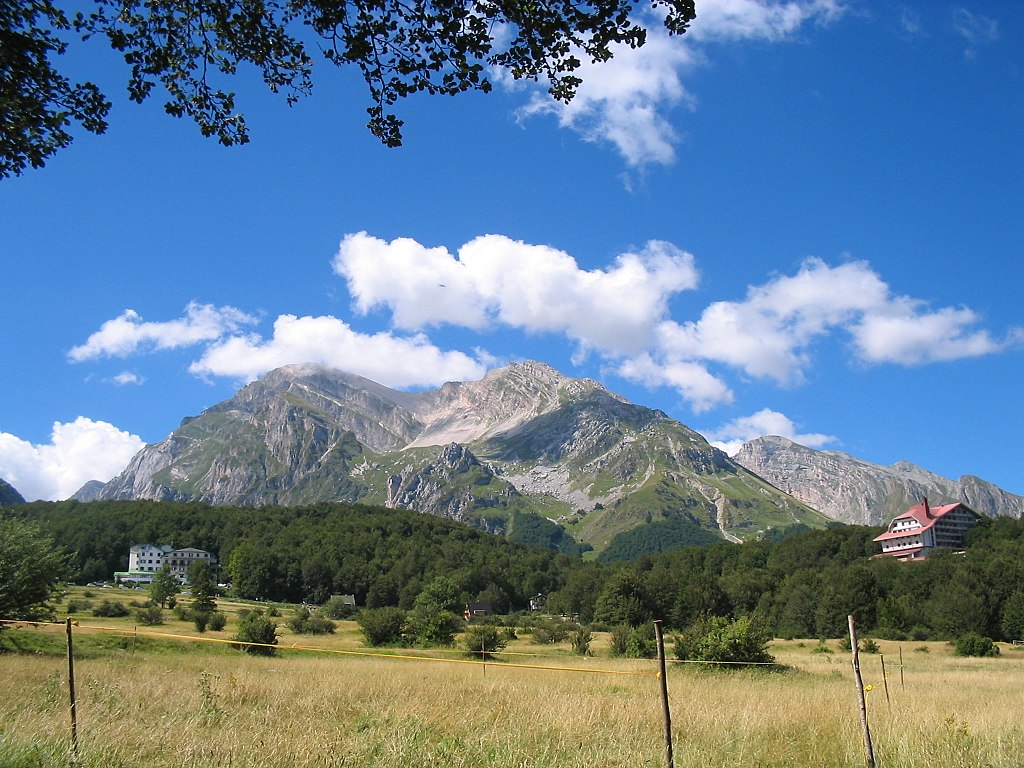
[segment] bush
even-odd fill
[[[870,638],[865,638],[859,642],[859,650],[864,653],[875,654],[879,653],[880,648],[876,641]]]
[[[535,624],[532,631],[532,641],[536,644],[555,644],[566,640],[569,636],[570,632],[576,626],[557,619],[546,619]]]
[[[147,607],[143,607],[137,608],[135,612],[136,620],[141,624],[150,626],[157,625],[161,625],[164,623],[163,610],[159,605],[154,605]]]
[[[89,600],[72,600],[74,599],[68,601],[66,608],[66,613],[70,615],[93,609],[94,603]]]
[[[767,632],[753,623],[747,616],[731,621],[727,618],[712,616],[700,621],[684,634],[676,639],[675,652],[677,659],[718,663],[774,663],[774,658],[768,653],[767,648],[770,638]]]
[[[955,654],[959,656],[965,656],[988,657],[999,655],[1000,651],[991,638],[974,633],[967,633],[962,635],[956,640],[955,647]]]
[[[610,644],[610,655],[617,657],[621,657],[626,655],[631,631],[628,626],[618,626],[611,629]]]
[[[491,654],[505,648],[507,644],[504,631],[492,625],[481,624],[469,626],[462,639],[464,647],[471,655],[479,655],[486,658]]]
[[[197,631],[205,634],[212,612],[192,610],[192,621]]]
[[[260,645],[244,645],[234,646],[248,653],[267,656],[274,655],[277,650],[271,646],[277,645],[277,624],[264,615],[261,609],[246,611],[240,614],[237,632],[233,639],[242,643],[255,643]]]
[[[647,623],[631,630],[627,642],[625,654],[627,658],[654,658],[657,654],[657,644],[653,624]]]
[[[128,607],[118,602],[110,600],[103,600],[97,607],[93,609],[93,615],[99,617],[124,617],[130,614]]]
[[[825,640],[821,639],[817,645],[813,649],[812,647],[811,653],[820,654],[831,654],[835,652],[830,648]]]
[[[405,611],[396,607],[385,607],[379,608],[362,610],[357,616],[357,621],[368,645],[376,647],[398,643],[402,641],[407,626],[407,616]]]
[[[181,621],[191,622],[193,619],[193,613],[190,607],[184,604],[176,604],[173,609],[173,612],[177,619]]]
[[[344,602],[342,595],[334,595],[327,601],[322,610],[322,614],[329,619],[336,619],[341,620],[350,618],[356,611],[355,607]]]
[[[227,615],[221,611],[216,611],[209,615],[208,628],[214,631],[221,631],[226,627],[227,621]]]
[[[318,614],[313,614],[308,609],[302,608],[297,609],[293,618],[289,620],[288,627],[297,634],[334,634],[336,627],[336,623]]]
[[[579,626],[570,636],[570,644],[574,653],[584,656],[590,655],[590,645],[592,641],[592,632],[590,628],[585,626]]]

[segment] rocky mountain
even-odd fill
[[[354,501],[419,510],[467,522],[494,532],[571,551],[576,542],[600,550],[626,531],[653,525],[657,533],[706,530],[735,541],[798,524],[822,527],[827,519],[741,467],[699,435],[663,413],[630,403],[592,380],[568,378],[543,363],[527,362],[489,371],[480,381],[448,383],[433,391],[400,392],[351,374],[314,365],[291,365],[273,371],[196,417],[186,419],[166,440],[143,449],[120,475],[100,489],[96,498],[190,500],[237,505],[290,505],[332,501]]]
[[[925,497],[934,504],[962,501],[979,513],[991,516],[1006,515],[1020,518],[1024,513],[1024,496],[1014,495],[977,477],[966,475],[956,481],[940,476],[908,462],[899,462],[891,466],[881,466],[857,459],[844,453],[811,449],[778,436],[758,438],[745,444],[733,458],[740,464],[784,491],[835,520],[852,524],[883,525]]]
[[[0,506],[4,506],[25,503],[25,500],[17,490],[6,481],[0,478]]]

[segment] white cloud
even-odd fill
[[[282,365],[303,362],[320,363],[341,369],[393,387],[430,386],[450,381],[480,378],[486,370],[486,363],[457,351],[442,351],[421,334],[403,337],[389,333],[365,334],[357,332],[344,322],[331,316],[309,317],[282,315],[275,321],[273,336],[268,340],[254,334],[227,338],[210,345],[201,358],[190,366],[190,372],[200,376],[225,376],[247,381]]]
[[[685,36],[668,36],[656,14],[647,14],[643,20],[648,29],[646,45],[634,49],[624,45],[614,46],[612,60],[595,64],[581,55],[583,63],[576,74],[584,80],[570,104],[556,102],[538,89],[532,90],[529,102],[520,110],[520,116],[554,115],[562,127],[573,129],[589,141],[612,144],[631,167],[673,163],[679,137],[667,114],[682,103],[692,107],[696,102],[683,83],[683,75],[706,61],[705,43],[756,40],[779,41],[789,38],[808,22],[826,23],[840,17],[846,8],[841,0],[704,0],[698,4],[698,16]],[[499,82],[509,83],[508,78],[498,77]]]
[[[734,398],[732,390],[719,378],[713,375],[702,365],[693,361],[675,360],[661,363],[656,362],[648,353],[622,361],[616,370],[617,375],[651,388],[666,386],[674,389],[689,402],[694,412],[701,413],[719,405],[732,402]]]
[[[145,445],[140,437],[121,430],[106,422],[79,417],[70,423],[54,422],[50,444],[35,445],[11,434],[0,432],[0,477],[6,480],[28,500],[58,500],[68,498],[90,480],[108,481],[125,468],[130,460]]]
[[[963,37],[967,44],[964,54],[966,59],[972,59],[976,57],[979,48],[996,42],[999,38],[999,27],[998,22],[985,16],[973,13],[965,8],[961,7],[954,10],[953,28],[956,33]]]
[[[806,371],[813,363],[815,343],[840,332],[852,340],[852,350],[862,362],[912,366],[992,354],[1022,343],[1024,329],[1011,329],[1005,340],[994,339],[988,331],[976,328],[981,320],[971,309],[942,308],[932,311],[924,301],[903,296],[892,296],[890,288],[866,262],[852,262],[833,267],[815,258],[806,260],[794,276],[778,276],[761,285],[750,287],[743,301],[717,301],[708,306],[698,319],[690,321],[666,320],[657,325],[655,344],[640,357],[620,366],[622,376],[646,385],[672,385],[700,411],[732,400],[732,392],[707,367],[715,364],[736,369],[753,378],[770,380],[782,386],[803,383]]]
[[[622,254],[607,269],[583,270],[571,255],[548,246],[528,244],[498,235],[482,235],[461,247],[456,256],[441,248],[427,248],[407,238],[386,242],[363,233],[346,236],[334,261],[335,272],[346,279],[357,311],[365,313],[379,307],[389,309],[395,326],[410,331],[433,325],[447,324],[479,329],[496,323],[532,333],[562,333],[586,348],[623,354],[638,353],[652,343],[655,325],[668,314],[668,298],[677,292],[695,288],[699,279],[693,257],[667,242],[653,241],[638,251]]]
[[[836,19],[846,11],[846,4],[840,0],[789,0],[781,2],[777,0],[704,0],[697,5],[697,16],[688,34],[698,40],[758,40],[781,41],[795,33],[807,22],[827,23]]]
[[[121,386],[132,384],[140,385],[144,383],[145,379],[140,375],[131,371],[124,371],[114,376],[112,380],[116,385]]]
[[[780,412],[765,408],[749,416],[738,418],[715,430],[705,433],[705,437],[714,445],[730,455],[735,455],[746,441],[768,435],[781,436],[807,447],[816,448],[839,441],[834,436],[817,433],[800,433],[793,421]]]
[[[186,307],[183,318],[165,322],[145,322],[136,311],[129,309],[115,319],[104,322],[99,330],[89,336],[85,343],[71,349],[68,356],[71,361],[77,362],[104,357],[124,357],[134,354],[141,349],[174,349],[210,341],[257,322],[257,318],[232,307],[220,307],[192,302]]]
[[[900,298],[878,312],[867,316],[852,329],[857,349],[863,360],[876,363],[887,362],[905,365],[918,365],[940,361],[948,361],[991,354],[1005,349],[1009,342],[994,340],[987,330],[971,330],[980,320],[976,313],[966,308],[944,308],[934,312],[920,312],[920,302]]]

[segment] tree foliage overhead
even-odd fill
[[[48,0],[0,0],[0,126],[3,132],[0,177],[21,173],[29,164],[37,168],[72,139],[66,128],[74,120],[93,133],[103,133],[110,104],[94,83],[73,84],[55,68],[54,59],[66,51],[69,36],[105,39],[129,65],[128,94],[133,101],[144,102],[159,84],[166,93],[165,109],[170,115],[192,117],[202,132],[228,146],[249,141],[245,118],[236,111],[234,93],[223,86],[226,79],[246,64],[256,69],[271,92],[283,92],[290,103],[311,91],[314,63],[318,58],[337,65],[352,64],[359,69],[369,89],[369,130],[388,146],[400,146],[402,122],[390,109],[400,98],[420,92],[448,95],[474,90],[491,91],[487,68],[497,68],[517,79],[544,80],[553,99],[570,102],[581,82],[578,72],[584,61],[602,62],[611,58],[617,45],[637,47],[645,43],[647,30],[631,16],[634,5],[627,0],[213,0],[94,0],[95,8],[70,19]],[[682,34],[695,17],[694,0],[649,0],[670,34]]]

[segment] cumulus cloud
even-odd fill
[[[346,279],[357,312],[366,313],[379,307],[391,311],[393,325],[406,331],[447,324],[477,329],[501,324],[531,333],[561,333],[585,347],[622,354],[638,353],[652,343],[657,323],[668,315],[668,299],[677,292],[694,289],[700,279],[691,255],[666,242],[652,241],[639,250],[619,255],[607,269],[583,270],[572,256],[549,246],[529,244],[498,235],[484,235],[464,244],[455,255],[442,248],[428,248],[406,238],[386,242],[362,232],[345,237],[334,261],[334,271]]]
[[[123,371],[112,378],[113,383],[119,386],[122,386],[132,384],[139,385],[143,384],[145,380],[143,376],[131,371]]]
[[[402,337],[390,333],[364,334],[355,331],[345,322],[331,316],[309,317],[282,315],[275,321],[272,338],[265,339],[255,334],[228,337],[209,346],[200,359],[190,366],[190,372],[200,376],[223,376],[249,381],[276,367],[297,362],[308,362],[324,364],[357,374],[392,387],[404,387],[438,385],[447,381],[479,379],[486,370],[485,362],[458,351],[442,351],[423,334]]]
[[[1012,329],[1005,339],[995,339],[989,331],[977,327],[982,319],[968,308],[930,309],[925,301],[892,294],[891,289],[866,262],[861,261],[832,266],[817,258],[806,259],[796,274],[777,276],[762,285],[750,287],[744,300],[713,302],[694,321],[665,320],[658,325],[653,349],[619,367],[624,377],[642,384],[675,386],[700,411],[733,400],[731,391],[709,372],[702,378],[699,369],[715,365],[736,369],[755,379],[767,379],[785,387],[803,383],[807,368],[813,364],[814,344],[835,333],[851,341],[851,349],[860,361],[871,364],[888,363],[909,366],[960,359],[995,353],[1021,343],[1022,329]],[[705,382],[705,387],[695,390],[692,381]]]
[[[745,442],[767,435],[781,436],[810,448],[819,448],[839,440],[834,436],[817,433],[800,433],[793,421],[780,412],[765,408],[751,415],[735,419],[720,427],[704,434],[710,443],[731,455],[735,455]]]
[[[807,258],[793,274],[779,274],[748,288],[741,299],[713,301],[692,319],[673,313],[672,297],[698,287],[699,275],[693,256],[668,242],[655,241],[616,256],[603,268],[585,269],[567,252],[494,234],[476,237],[453,252],[444,247],[427,247],[408,237],[386,241],[361,232],[345,236],[331,265],[345,279],[356,314],[389,313],[392,329],[366,334],[336,316],[280,315],[269,335],[246,328],[256,318],[237,309],[191,303],[181,319],[165,322],[144,322],[133,312],[106,323],[70,356],[72,360],[145,353],[192,344],[202,348],[188,370],[199,377],[226,377],[247,382],[282,364],[315,362],[346,370],[393,387],[437,386],[447,381],[478,379],[496,361],[486,350],[444,350],[427,335],[432,328],[446,326],[487,333],[505,330],[562,337],[575,344],[574,363],[595,355],[606,370],[647,387],[671,387],[698,413],[735,400],[730,378],[737,375],[782,386],[802,385],[821,345],[838,340],[858,363],[914,366],[987,355],[1024,344],[1024,328],[1013,328],[1001,339],[983,327],[983,318],[967,307],[933,307],[924,299],[898,295],[867,262],[855,260],[833,266],[818,258]],[[141,375],[126,371],[111,380],[119,384],[141,383]]]
[[[257,322],[257,318],[230,306],[220,307],[192,302],[186,306],[183,318],[162,322],[147,322],[134,310],[128,309],[115,319],[104,322],[99,330],[90,335],[86,342],[71,349],[68,356],[71,361],[77,362],[104,357],[126,357],[144,349],[162,350],[179,348],[213,340]]]
[[[754,40],[780,41],[789,38],[808,22],[826,23],[842,15],[845,5],[838,0],[706,0],[698,5],[698,16],[685,36],[669,36],[653,12],[644,17],[648,32],[646,44],[638,49],[622,45],[613,47],[613,59],[595,64],[583,56],[578,75],[584,80],[575,97],[568,105],[556,101],[534,89],[527,104],[518,112],[523,119],[538,115],[554,115],[560,126],[579,132],[586,140],[614,146],[630,167],[673,163],[679,136],[667,115],[681,104],[692,107],[697,103],[682,81],[684,76],[706,61],[706,43]]]
[[[70,423],[54,422],[50,443],[35,445],[12,434],[0,432],[0,477],[6,480],[28,500],[58,500],[68,498],[90,480],[108,481],[125,468],[130,460],[145,445],[140,437],[121,430],[106,422],[79,417]]]

